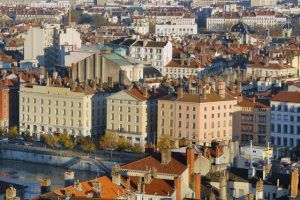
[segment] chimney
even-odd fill
[[[92,184],[93,191],[97,193],[99,197],[100,192],[101,194],[102,188],[101,182],[100,182],[96,180],[97,181],[93,181]]]
[[[182,67],[184,64],[185,59],[185,55],[182,51],[180,54],[180,61]]]
[[[193,146],[188,146],[190,147],[187,147],[186,151],[187,161],[187,165],[189,169],[189,184],[190,184],[192,180],[192,176],[194,173],[194,166],[195,158],[194,154],[195,156],[195,151]]]
[[[219,96],[223,99],[224,99],[226,94],[225,91],[225,82],[222,81],[218,83],[219,85],[218,89],[219,87],[219,91],[217,92],[219,92]]]
[[[187,60],[187,66],[190,66],[191,62],[190,56]]]
[[[194,189],[195,191],[194,190],[195,194],[195,199],[199,199],[200,200],[201,198],[201,175],[200,173],[196,173],[195,176],[195,182],[194,186],[195,185]]]
[[[298,170],[297,168],[293,168],[291,174],[291,188],[290,195],[292,198],[296,198],[298,194],[298,188],[299,180],[298,176],[299,178]]]
[[[126,191],[130,191],[131,184],[130,183],[130,178],[127,178],[126,182],[125,183],[125,189]]]
[[[220,188],[220,199],[223,200],[227,200],[227,173],[226,175],[227,171],[225,170],[224,170],[220,172],[220,178],[219,182]]]
[[[72,171],[69,170],[65,172],[64,175],[64,179],[65,187],[74,185],[74,177],[75,173]]]
[[[243,100],[243,96],[242,95],[238,95],[237,100],[237,102],[242,102]]]
[[[49,193],[51,190],[51,180],[49,179],[44,179],[40,182],[41,188],[41,194]]]
[[[264,198],[263,182],[263,181],[264,180],[259,179],[261,180],[257,181],[256,186],[256,200],[263,200]]]
[[[230,88],[231,92],[234,92],[235,90],[235,86],[234,82],[230,82]]]
[[[171,149],[161,149],[161,164],[167,165],[165,164],[167,164],[171,161],[172,157],[171,153]]]
[[[108,77],[108,87],[113,88],[114,84],[113,86],[113,81],[112,77]]]
[[[206,87],[205,85],[202,89],[202,91],[203,99],[207,99],[207,92]]]
[[[176,177],[174,181],[174,185],[176,192],[176,200],[181,200],[181,177],[179,176],[177,177]]]
[[[242,85],[240,81],[237,83],[237,92],[241,93],[242,91]]]
[[[12,200],[16,198],[16,189],[12,186],[10,186],[10,187],[6,189],[6,200]]]
[[[177,98],[182,98],[184,95],[183,89],[180,85],[177,89]]]
[[[265,58],[265,66],[268,67],[269,65],[269,57],[267,55]]]
[[[112,167],[111,172],[112,182],[117,185],[120,185],[121,181],[121,177],[119,171],[120,167],[117,165],[116,165]]]
[[[138,193],[141,193],[142,191],[142,177],[138,177],[137,189]]]
[[[147,98],[148,94],[148,90],[147,86],[143,86],[142,89],[143,96]]]
[[[62,80],[60,76],[58,76],[57,81],[58,85],[61,86],[62,84]]]

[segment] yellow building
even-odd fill
[[[235,108],[236,100],[225,93],[225,82],[220,82],[216,91],[213,90],[208,84],[204,86],[197,86],[196,92],[189,92],[185,93],[182,88],[179,88],[176,95],[174,94],[169,95],[158,100],[158,111],[157,130],[158,138],[166,135],[170,135],[177,142],[184,138],[187,141],[199,144],[205,142],[209,143],[214,140],[219,141],[228,140],[232,140],[232,114]]]
[[[143,92],[142,92],[135,88],[128,88],[130,89],[123,90],[108,97],[107,98],[107,131],[117,133],[119,137],[123,137],[131,141],[132,145],[139,145],[143,147],[147,143],[151,143],[155,140],[156,130],[156,124],[157,106],[156,99],[154,98],[150,100],[150,94],[146,88],[143,88]]]
[[[30,86],[24,86],[20,88],[20,93],[19,98],[20,102],[19,106],[20,132],[23,132],[27,130],[32,134],[43,133],[66,132],[75,136],[79,135],[86,136],[101,134],[105,128],[105,115],[106,111],[105,108],[105,97],[109,94],[104,92],[96,92],[96,89],[89,86],[78,86],[71,89],[63,86],[50,86],[32,85]]]

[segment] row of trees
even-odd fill
[[[18,130],[16,126],[12,126],[14,127],[11,127],[8,131],[6,130],[1,127],[0,128],[0,136],[5,137],[11,138],[15,138],[19,135]]]
[[[101,139],[99,143],[100,147],[100,148],[105,149],[117,149],[122,151],[123,150],[129,149],[133,151],[134,152],[139,153],[137,152],[142,152],[142,148],[138,145],[132,145],[130,142],[130,141],[123,137],[118,137],[116,136],[112,133],[106,133]]]
[[[61,145],[66,149],[70,150],[76,147],[80,147],[82,150],[91,152],[95,152],[96,150],[96,146],[95,142],[88,137],[84,137],[80,136],[76,137],[71,136],[66,133],[63,133],[59,135],[60,136],[54,135],[46,134],[42,136],[42,140],[48,145],[53,148],[55,148]],[[135,145],[131,145],[130,141],[124,138],[119,138],[110,133],[106,133],[101,139],[99,142],[99,148],[102,149],[117,149],[123,151],[121,150],[129,149],[133,151],[134,152],[141,152],[142,150],[141,146]]]

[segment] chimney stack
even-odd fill
[[[49,179],[44,179],[40,182],[41,188],[41,194],[49,193],[51,190],[51,180]]]
[[[195,156],[195,151],[193,146],[188,146],[186,150],[187,161],[187,165],[189,169],[189,184],[190,184],[192,180],[192,176],[194,172],[194,166],[195,158],[194,154]]]
[[[291,172],[291,188],[290,195],[292,198],[296,198],[298,195],[298,191],[299,177],[298,170],[297,168],[293,168]]]
[[[172,157],[171,153],[171,149],[161,149],[161,164],[167,165],[165,164],[167,164],[171,161]]]
[[[116,165],[112,167],[111,172],[112,182],[117,185],[120,185],[121,181],[121,177],[119,171],[120,167],[117,165]]]
[[[203,99],[207,99],[207,92],[206,87],[205,85],[202,89],[202,91]]]
[[[71,171],[69,170],[65,172],[64,175],[64,179],[65,187],[74,185],[74,175],[75,175],[74,171]]]
[[[223,200],[227,200],[227,171],[223,170],[225,171],[221,171],[219,184],[220,186],[220,199]]]
[[[194,189],[195,191],[194,190],[195,194],[195,199],[201,199],[201,175],[200,173],[196,173],[195,176],[195,182],[194,186],[195,185]]]
[[[177,89],[177,98],[182,98],[184,94],[183,89],[180,85]]]
[[[218,89],[219,87],[219,91],[217,92],[219,92],[219,96],[223,99],[224,99],[226,94],[225,91],[225,82],[222,81],[218,83],[219,85]]]
[[[137,189],[138,193],[142,193],[142,177],[138,177]]]
[[[181,177],[179,176],[177,177],[176,177],[174,181],[174,185],[176,192],[176,200],[181,200],[182,199],[181,196]]]

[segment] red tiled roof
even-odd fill
[[[271,99],[271,101],[287,102],[300,103],[300,92],[292,92],[286,91],[282,91],[280,92]]]
[[[147,97],[146,97],[138,90],[134,88],[130,88],[130,89],[125,90],[125,92],[131,95],[132,95],[137,98],[141,100],[142,101],[148,100],[147,99]]]
[[[239,102],[238,103],[239,106],[244,107],[249,107],[264,108],[269,108],[269,106],[260,102],[256,101],[252,101],[254,100],[252,99],[243,98],[243,100]]]
[[[185,163],[186,163],[186,159],[184,155],[177,153],[172,153],[172,157],[171,161],[167,164],[161,164],[161,156],[160,154],[152,155],[136,161],[126,164],[121,166],[121,169],[136,170],[146,171],[147,170],[152,167],[156,169],[158,173],[165,173],[181,175],[183,172],[187,167]]]
[[[97,195],[93,189],[92,185],[93,184],[91,183],[96,181],[101,183],[102,189],[101,193],[100,194],[100,199],[114,199],[117,197],[125,194],[125,192],[124,188],[113,183],[112,182],[108,177],[104,176],[102,177],[84,182],[81,183],[81,191],[73,187],[75,186],[69,186],[67,187],[54,190],[54,194],[55,193],[60,196],[64,194],[66,190],[71,191],[73,197],[77,197],[78,198],[87,196],[87,194],[92,193],[96,195]]]

